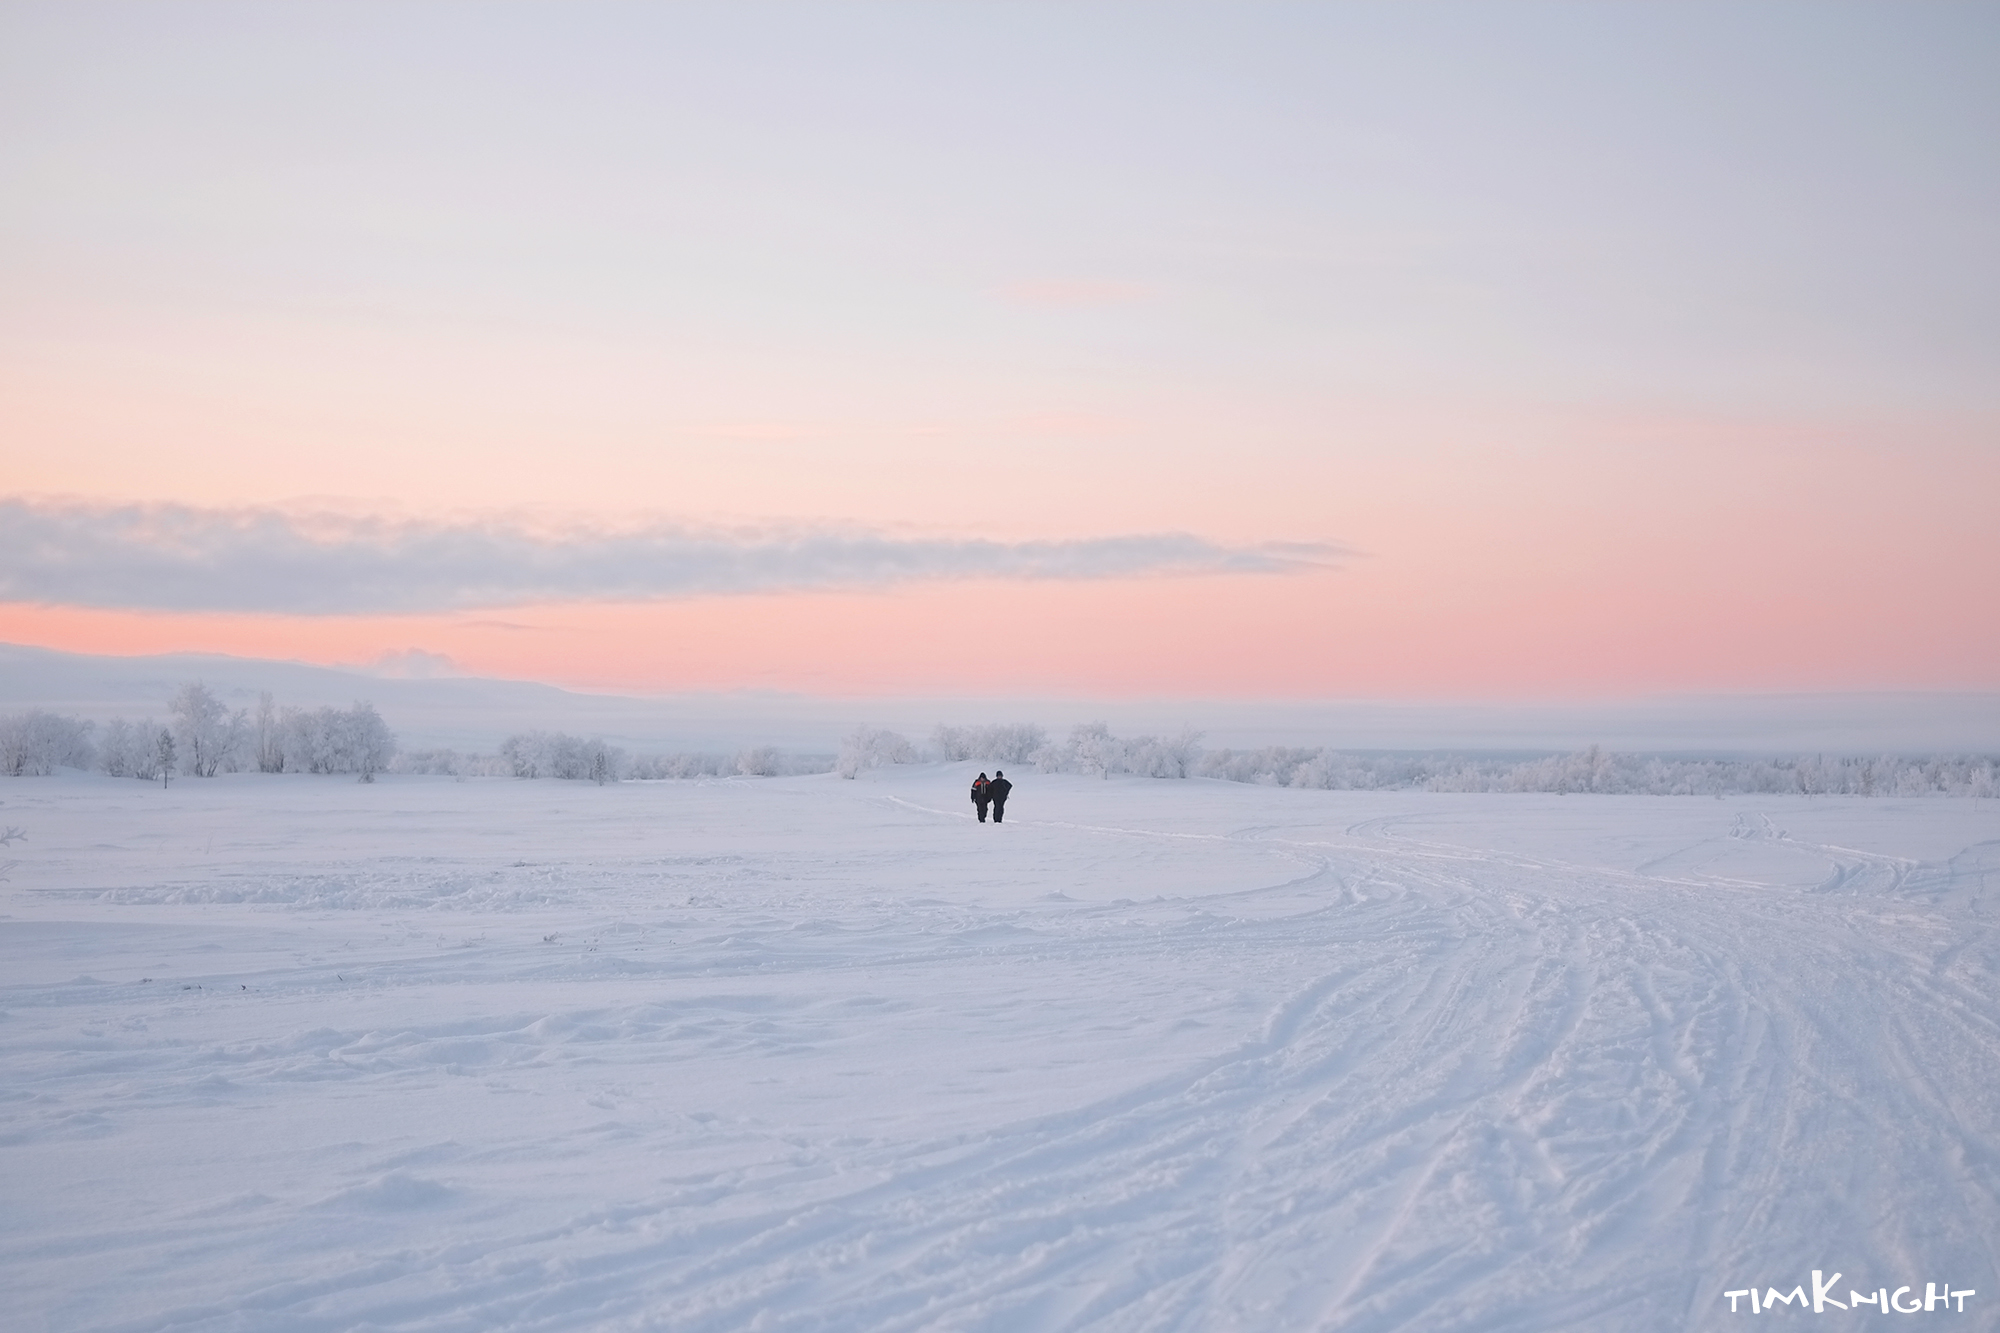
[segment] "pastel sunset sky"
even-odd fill
[[[63,3],[0,8],[0,640],[92,653],[207,651],[357,665],[419,650],[466,672],[625,692],[759,688],[837,694],[1516,699],[1712,691],[2000,689],[2000,15],[1994,4],[1181,4]]]

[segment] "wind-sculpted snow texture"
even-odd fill
[[[1685,1330],[1732,1326],[1724,1292],[1844,1273],[1836,1291],[1937,1283],[1976,1291],[1950,1327],[2000,1328],[1999,810],[1978,800],[1615,797],[1342,792],[1028,775],[1000,827],[973,823],[960,763],[803,778],[599,786],[243,775],[161,789],[74,775],[6,784],[6,820],[29,830],[0,904],[0,1266],[11,1327],[59,1330]],[[1787,1306],[1779,1317],[1846,1328],[1880,1316]]]

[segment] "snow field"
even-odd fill
[[[2000,991],[1995,972],[2000,810],[1975,800],[1454,796],[1024,775],[1003,827],[974,825],[963,792],[975,764],[805,778],[617,785],[237,776],[160,788],[78,775],[5,784],[5,821],[28,828],[0,902],[0,1260],[13,1317],[47,1330],[594,1329],[1707,1329],[1731,1318],[1722,1291],[1844,1272],[1840,1290],[1937,1282],[1979,1291],[1953,1326],[2000,1328]]]

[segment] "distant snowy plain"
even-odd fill
[[[2000,808],[1978,800],[1622,797],[1333,792],[1022,774],[1005,826],[975,825],[963,791],[976,765],[909,765],[862,776],[622,784],[237,776],[158,787],[75,774],[0,783],[0,822],[27,829],[0,904],[0,1324],[46,1330],[1685,1330],[1735,1326],[1726,1290],[1791,1291],[1822,1269],[1837,1299],[1929,1283],[1978,1293],[1923,1323],[2000,1328]],[[1875,1324],[1882,1313],[1785,1305],[1770,1314],[1829,1328]]]

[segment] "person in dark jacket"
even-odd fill
[[[971,785],[971,799],[975,806],[979,822],[986,822],[989,799],[989,782],[986,774],[982,771]]]
[[[1012,785],[1004,776],[1003,772],[996,769],[992,780],[987,786],[987,794],[992,804],[993,822],[998,823],[1003,821],[1004,813],[1004,806]]]

